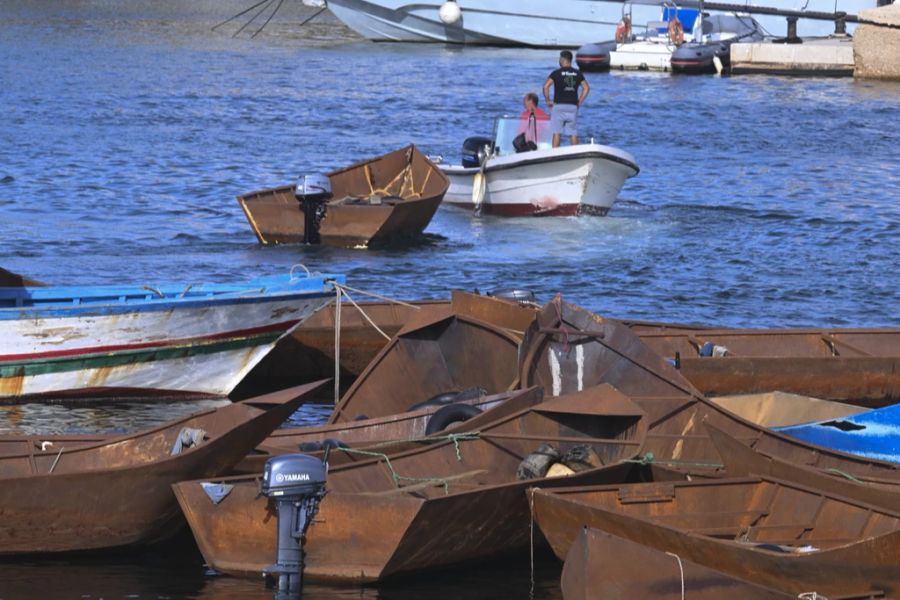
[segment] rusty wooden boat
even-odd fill
[[[293,412],[307,396],[323,385],[322,381],[200,412],[147,431],[73,448],[47,444],[41,438],[4,436],[0,474],[0,555],[10,555],[108,549],[158,541],[176,532],[183,521],[170,485],[184,479],[212,476],[226,472]]]
[[[537,306],[499,296],[453,290],[449,300],[423,300],[400,303],[384,301],[350,303],[346,301],[341,306],[340,343],[341,381],[350,383],[359,376],[384,347],[413,317],[433,312],[437,314],[451,310],[521,334],[534,318]],[[316,313],[283,338],[269,354],[249,375],[245,382],[250,389],[260,389],[278,382],[281,387],[334,375],[334,350],[337,319],[333,303]],[[369,319],[384,333],[387,337],[373,327]]]
[[[489,395],[462,393],[451,402],[429,404],[416,410],[384,417],[308,427],[277,429],[234,468],[235,473],[250,474],[261,474],[266,461],[273,456],[293,452],[301,452],[320,456],[324,455],[324,446],[344,445],[353,449],[389,453],[401,452],[418,446],[430,435],[444,435],[461,431],[477,430],[486,424],[540,403],[543,398],[542,388],[534,387]],[[331,467],[353,461],[362,455],[339,452],[329,452],[328,460]]]
[[[900,327],[884,328],[811,329],[709,329],[693,332],[645,331],[641,333],[641,340],[660,355],[677,361],[682,374],[704,394],[713,396],[762,393],[778,391],[852,403],[871,408],[881,407],[900,401]]]
[[[449,186],[449,180],[434,163],[414,146],[410,146],[327,173],[331,189],[328,201],[315,203],[314,214],[305,215],[304,204],[298,200],[296,186],[288,185],[247,193],[237,198],[259,241],[263,244],[318,243],[346,246],[366,246],[382,244],[403,238],[419,236],[429,224]]]
[[[687,598],[694,600],[796,600],[797,595],[767,588],[704,566],[678,556],[601,530],[583,527],[578,533],[566,557],[561,577],[561,587],[564,600],[631,600],[635,599],[680,600]]]
[[[413,571],[481,559],[528,547],[529,539],[529,511],[525,488],[537,485],[561,485],[565,482],[589,482],[641,480],[648,467],[621,460],[635,456],[644,428],[643,414],[629,399],[609,386],[598,386],[577,394],[563,396],[493,422],[471,435],[458,434],[454,439],[439,441],[427,447],[378,458],[363,456],[358,462],[329,469],[327,485],[328,491],[307,534],[305,578],[352,582],[374,581]],[[178,483],[173,487],[207,564],[218,571],[256,577],[275,557],[275,530],[274,505],[259,495],[257,477],[211,480],[205,483],[230,485],[230,492],[217,505],[206,495],[201,481]],[[536,450],[553,443],[562,454],[581,447],[605,467],[591,467],[563,478],[518,479]]]
[[[46,284],[0,267],[0,287],[30,287],[45,286]]]
[[[557,556],[564,559],[583,526],[599,529],[758,584],[794,594],[815,593],[829,597],[865,593],[896,597],[900,592],[900,514],[794,483],[765,476],[703,481],[675,481],[628,485],[587,486],[533,491],[533,515]]]
[[[900,480],[849,476],[838,469],[824,470],[814,469],[759,452],[729,435],[717,427],[707,424],[706,428],[721,457],[726,473],[730,476],[740,477],[758,475],[791,481],[809,487],[824,489],[844,497],[860,501],[884,509],[894,511],[900,510]]]
[[[351,421],[364,414],[367,419],[407,412],[412,406],[444,394],[476,387],[491,395],[517,387],[518,346],[522,335],[499,326],[450,310],[437,313],[416,314],[380,352],[344,395],[329,418],[329,424]]]
[[[900,481],[900,464],[860,457],[809,444],[757,425],[741,418],[708,401],[681,372],[652,350],[622,324],[562,301],[558,296],[542,309],[526,333],[522,347],[519,379],[523,385],[541,385],[547,395],[565,394],[602,383],[613,385],[628,396],[646,412],[650,423],[643,452],[663,465],[690,471],[722,469],[720,457],[703,423],[709,423],[761,452],[792,462],[824,470],[834,469],[858,477]]]

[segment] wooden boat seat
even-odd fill
[[[375,206],[382,205],[386,205],[391,206],[404,201],[404,198],[394,195],[381,195],[377,193],[369,196],[348,196],[330,201],[328,204],[333,205],[371,205]]]

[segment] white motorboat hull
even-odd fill
[[[619,45],[615,51],[610,52],[610,69],[633,70],[671,71],[671,57],[675,48],[673,44],[643,41]]]
[[[539,0],[457,0],[462,15],[457,23],[447,25],[440,20],[439,9],[445,0],[423,0],[414,3],[407,0],[328,0],[328,7],[342,22],[365,38],[377,41],[422,42],[462,44],[576,48],[584,44],[614,37],[616,25],[622,17],[622,2],[614,0],[558,0],[554,2]],[[876,7],[876,0],[839,0],[836,7],[834,0],[756,0],[751,4],[787,10],[805,10],[811,12],[832,12],[837,9],[855,15],[860,9]],[[834,31],[833,22],[800,18],[797,34],[804,37],[826,35]],[[659,4],[634,4],[632,8],[633,23],[647,22],[658,18]],[[787,30],[784,17],[757,14],[758,21],[776,36]]]
[[[450,187],[444,199],[445,203],[460,207],[479,210],[484,214],[507,216],[540,215],[555,216],[568,216],[580,214],[606,215],[626,180],[640,172],[633,155],[615,148],[594,144],[582,144],[553,149],[545,149],[513,155],[492,157],[487,160],[483,169],[457,166],[443,166],[442,170],[450,178]],[[482,196],[473,193],[477,177],[484,177],[484,192]]]

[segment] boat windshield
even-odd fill
[[[538,149],[552,148],[552,136],[550,128],[550,120],[540,119],[533,120],[523,119],[518,116],[510,116],[506,115],[495,120],[494,129],[495,153],[499,155],[511,155],[517,152],[513,140],[520,134],[525,133],[525,141],[533,141]]]

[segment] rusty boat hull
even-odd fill
[[[662,356],[673,360],[677,354],[681,374],[707,396],[768,393],[776,391],[810,396],[826,400],[844,401],[873,409],[900,401],[900,328],[792,329],[710,329],[693,332],[646,331],[641,334],[642,342]]]
[[[557,398],[492,423],[453,440],[440,440],[428,447],[331,468],[328,477],[328,492],[307,535],[305,578],[362,583],[416,571],[487,558],[526,548],[530,539],[529,505],[525,490],[536,485],[562,485],[568,482],[587,482],[643,480],[650,468],[621,460],[635,455],[640,446],[644,425],[642,413],[627,398],[609,386],[599,386],[579,394]],[[210,481],[234,485],[229,494],[216,505],[206,496],[200,481],[178,483],[173,487],[206,562],[210,567],[234,575],[256,576],[274,559],[276,527],[274,508],[266,499],[257,497],[257,479],[250,477]],[[524,459],[548,441],[566,451],[579,444],[591,445],[602,465],[559,478],[517,479],[516,471]]]
[[[794,594],[814,592],[830,597],[864,592],[894,597],[900,592],[900,513],[885,511],[872,506],[782,480],[756,477],[705,481],[673,482],[535,490],[533,497],[534,517],[558,557],[565,558],[583,526],[599,529],[752,582]]]
[[[183,479],[212,476],[226,472],[288,417],[305,399],[326,382],[317,382],[198,413],[150,430],[79,447],[43,446],[33,437],[3,436],[0,466],[0,555],[40,554],[90,550],[95,551],[145,544],[165,538],[178,531],[183,521],[170,485]],[[185,436],[194,444],[184,444]]]
[[[329,418],[329,423],[349,422],[361,416],[373,418],[406,412],[413,406],[441,394],[473,388],[480,388],[490,395],[517,387],[518,346],[522,335],[502,327],[450,310],[439,313],[417,314],[379,353],[344,395]]]
[[[449,404],[434,404],[412,411],[385,417],[309,427],[277,429],[236,466],[234,472],[238,474],[258,474],[263,472],[265,462],[274,455],[296,452],[324,456],[322,451],[309,448],[305,444],[320,444],[328,440],[336,440],[354,449],[390,453],[396,453],[411,449],[423,443],[428,435],[428,427],[434,418],[443,420],[436,412]],[[522,390],[515,390],[498,394],[465,398],[451,404],[464,404],[478,409],[481,413],[465,418],[463,413],[451,418],[450,424],[432,435],[443,436],[457,432],[478,429],[491,422],[540,403],[543,398],[542,389],[535,387]],[[359,455],[341,452],[330,452],[328,459],[331,467],[360,459]]]
[[[766,588],[637,542],[600,530],[585,527],[580,530],[565,559],[560,583],[564,600],[592,600],[600,597],[606,600],[629,600],[643,598],[658,600],[681,600],[686,597],[695,600],[796,600],[797,595]]]
[[[429,224],[449,186],[449,180],[436,165],[413,145],[328,173],[333,198],[325,203],[325,214],[319,223],[318,234],[323,244],[345,246],[373,246],[420,235]],[[247,193],[237,198],[260,244],[281,244],[302,243],[307,240],[303,207],[296,197],[293,184]]]
[[[861,457],[810,444],[762,427],[729,412],[706,399],[685,376],[619,322],[601,317],[557,298],[542,309],[523,339],[519,377],[522,385],[540,385],[550,395],[569,393],[603,383],[613,385],[628,396],[645,411],[650,422],[643,452],[659,464],[687,471],[722,471],[721,458],[704,424],[711,424],[760,452],[792,462],[821,470],[837,470],[855,477],[900,481],[900,464]]]
[[[342,382],[355,380],[390,341],[412,318],[419,318],[430,312],[437,314],[451,310],[521,334],[533,320],[537,308],[530,304],[488,295],[452,290],[449,300],[423,300],[404,302],[375,301],[367,302],[357,300],[355,305],[346,300],[342,303],[340,319],[340,373]],[[281,382],[281,387],[334,375],[336,312],[334,304],[330,304],[302,323],[287,336],[281,339],[275,347],[244,380],[252,388],[259,388]],[[369,319],[384,333],[387,337],[373,327]]]

